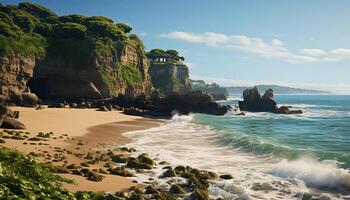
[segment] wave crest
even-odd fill
[[[350,175],[349,170],[343,169],[338,167],[336,162],[327,160],[321,162],[309,157],[304,157],[299,159],[290,161],[286,160],[283,160],[276,164],[275,168],[270,172],[274,175],[284,178],[290,178],[303,180],[306,184],[311,186],[318,187],[324,187],[335,188],[341,186],[345,187],[350,189]]]

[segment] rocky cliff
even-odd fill
[[[73,62],[65,57],[59,56],[50,56],[37,62],[34,69],[34,75],[28,84],[32,90],[42,98],[49,99],[76,99],[85,98],[90,99],[107,98],[121,94],[125,94],[130,97],[135,97],[143,93],[150,94],[152,87],[148,73],[149,63],[142,48],[134,47],[128,43],[119,44],[119,46],[115,46],[115,50],[105,54],[97,54],[91,53],[87,60],[82,62]]]
[[[191,82],[189,78],[189,71],[188,67],[184,64],[180,63],[166,62],[165,63],[161,62],[151,62],[150,72],[151,78],[153,84],[156,89],[159,89],[162,94],[166,95],[175,94],[173,93],[183,94],[191,91]]]
[[[120,94],[124,94],[128,97],[135,97],[141,94],[150,95],[152,88],[152,84],[149,77],[149,63],[145,54],[143,43],[136,35],[129,32],[133,29],[126,24],[116,23],[111,19],[100,16],[87,17],[79,15],[58,16],[48,9],[39,5],[30,3],[21,3],[17,5],[0,6],[0,100],[18,104],[23,104],[22,100],[32,96],[27,86],[42,99],[78,99],[83,98],[94,99],[111,97]],[[25,95],[21,95],[25,91]]]
[[[0,58],[0,102],[12,102],[19,105],[35,104],[37,100],[36,96],[28,91],[26,84],[28,80],[32,77],[33,73],[33,69],[35,65],[35,60],[34,56],[25,56],[18,54],[10,54],[6,55],[1,55]],[[29,102],[25,99],[30,96],[34,98],[33,102]]]

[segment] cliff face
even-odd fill
[[[74,62],[66,57],[58,56],[49,56],[43,60],[39,60],[35,65],[33,78],[29,82],[30,88],[40,97],[46,99],[76,99],[85,98],[90,99],[103,98],[107,98],[112,96],[116,96],[120,93],[125,94],[130,97],[134,97],[143,93],[150,94],[152,88],[148,73],[149,64],[142,48],[134,47],[130,44],[124,43],[115,47],[115,51],[110,52],[106,54],[95,54],[90,52],[90,56],[83,60],[78,62]]]
[[[25,56],[17,54],[9,54],[0,56],[0,102],[5,101],[11,101],[17,103],[22,97],[22,93],[24,93],[27,88],[26,84],[28,80],[32,77],[33,71],[35,64],[35,60],[34,56]]]
[[[183,94],[191,91],[191,82],[189,78],[189,71],[188,67],[184,64],[172,63],[168,63],[170,62],[164,63],[159,62],[157,63],[151,63],[150,72],[152,82],[155,88],[160,90],[161,93],[165,95],[169,95],[174,93]]]

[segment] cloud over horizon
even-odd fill
[[[350,49],[342,48],[338,48],[327,51],[316,48],[306,48],[302,49],[299,53],[294,53],[285,47],[284,43],[279,39],[275,38],[270,41],[272,42],[267,42],[260,38],[256,37],[249,37],[245,35],[227,35],[219,33],[210,32],[206,32],[201,34],[197,34],[189,32],[183,32],[175,31],[168,33],[164,34],[160,34],[159,37],[169,39],[180,40],[191,43],[205,44],[209,47],[218,48],[232,49],[244,53],[256,55],[265,58],[274,59],[282,59],[288,62],[296,64],[301,63],[311,63],[325,61],[330,62],[334,62],[344,60],[350,60]]]

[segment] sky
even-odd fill
[[[259,84],[275,84],[312,89],[330,90],[337,93],[350,94],[350,1],[346,0],[283,0],[182,0],[171,1],[157,0],[42,0],[34,0],[30,2],[38,3],[47,7],[60,15],[74,14],[107,16],[117,22],[129,23],[134,28],[133,32],[138,34],[144,42],[147,50],[157,48],[178,50],[186,58],[185,62],[190,68],[190,78],[195,79],[201,79],[210,82],[214,82],[227,86],[251,86]],[[15,4],[22,1],[12,0],[0,0],[4,4]]]

